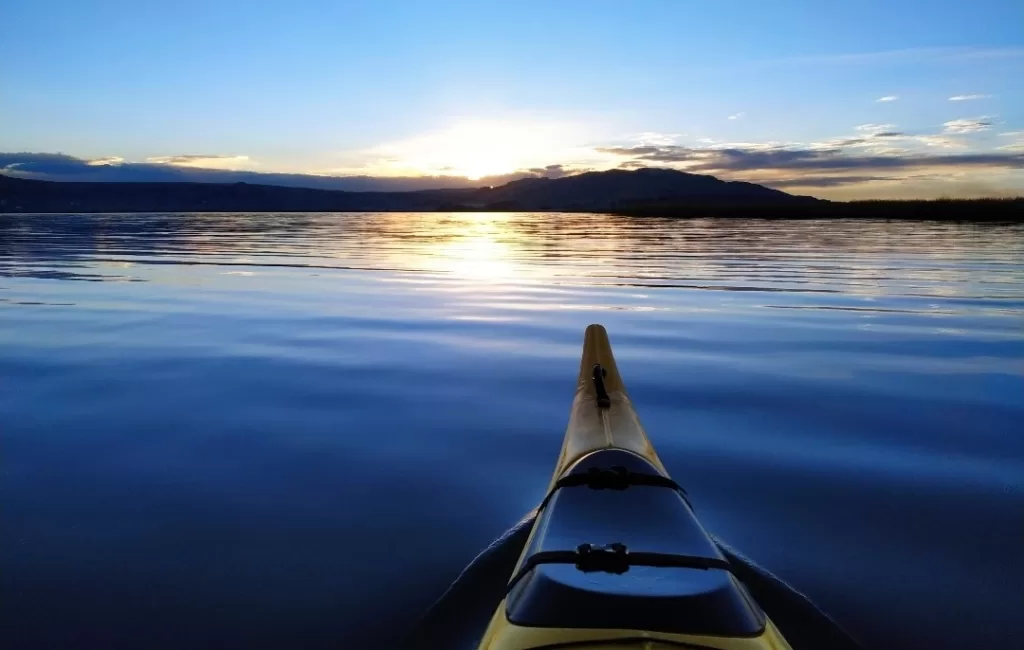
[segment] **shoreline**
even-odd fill
[[[689,205],[681,203],[647,203],[606,211],[621,216],[674,218],[681,219],[704,218],[732,218],[794,220],[821,219],[861,219],[915,221],[947,221],[1024,223],[1024,196],[1012,198],[895,200],[869,200],[846,202],[820,202],[785,205],[753,205],[722,204]]]
[[[409,209],[387,208],[355,210],[307,209],[284,206],[230,208],[182,209],[178,206],[153,206],[149,209],[123,209],[118,206],[62,207],[66,209],[42,210],[0,205],[0,215],[91,214],[214,213],[405,213],[454,213],[465,212],[575,214],[593,213],[620,216],[677,219],[681,220],[710,218],[729,219],[802,220],[842,220],[857,219],[874,220],[1024,223],[1024,197],[991,199],[873,200],[842,202],[819,202],[799,204],[726,204],[648,203],[602,209],[541,209],[510,206],[477,206],[453,205],[427,209]]]

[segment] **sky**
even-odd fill
[[[693,2],[682,0],[500,2],[180,0],[170,1],[38,0],[8,3],[0,27],[0,172],[26,177],[74,180],[227,180],[263,174],[275,182],[355,189],[412,189],[493,184],[528,175],[558,176],[590,170],[660,166],[771,185],[789,191],[835,199],[1024,195],[1024,3],[1019,0],[807,2],[801,0]]]

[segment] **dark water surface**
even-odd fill
[[[706,528],[807,594],[870,646],[893,648],[1013,648],[1024,633],[1020,612],[1024,567],[1024,227],[874,222],[666,221],[591,215],[497,214],[0,215],[0,644],[4,648],[351,648],[396,634],[439,594],[470,558],[539,502],[558,452],[573,392],[583,328],[592,321],[608,326],[623,374],[650,435],[672,475],[688,489]]]

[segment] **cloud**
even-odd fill
[[[639,144],[646,144],[665,145],[674,144],[686,134],[678,133],[671,133],[653,132],[649,131],[636,134],[626,139]]]
[[[1019,151],[1024,152],[1024,131],[1017,131],[1015,132],[1009,132],[1001,133],[1000,136],[1015,138],[1015,141],[997,147],[998,150]]]
[[[893,95],[885,96],[879,98],[874,101],[878,102],[892,102],[897,101],[900,97]]]
[[[990,117],[948,122],[944,134],[907,134],[893,124],[863,124],[854,128],[854,135],[813,143],[777,142],[707,142],[689,147],[658,138],[661,142],[591,148],[589,155],[556,164],[525,166],[506,174],[486,176],[475,180],[443,172],[439,175],[403,175],[389,176],[267,173],[241,169],[203,167],[199,165],[229,164],[240,159],[257,164],[244,156],[198,154],[155,157],[145,162],[128,162],[114,156],[88,160],[58,153],[0,153],[0,172],[13,176],[46,180],[104,182],[108,181],[248,183],[349,191],[411,191],[429,189],[495,186],[523,178],[558,178],[596,169],[660,166],[755,182],[778,188],[805,187],[817,195],[855,197],[858,185],[866,184],[863,192],[904,192],[895,181],[916,183],[918,195],[928,195],[921,183],[931,183],[927,192],[944,193],[940,184],[958,182],[973,175],[1012,188],[1020,185],[1024,163],[1024,131],[1005,132],[1005,146],[981,152],[946,152],[941,150],[968,146],[970,133],[990,128]]]
[[[989,130],[993,125],[992,118],[988,117],[979,117],[977,118],[965,118],[948,121],[943,124],[944,130],[943,132],[949,134],[966,134],[979,132]]]
[[[769,150],[725,149],[702,149],[679,146],[660,147],[613,147],[598,149],[603,153],[648,163],[677,165],[685,171],[717,174],[730,173],[780,171],[837,172],[863,170],[889,170],[935,168],[991,168],[1024,169],[1024,155],[1013,153],[983,153],[944,155],[922,154],[888,155],[856,155],[845,153],[840,149],[781,148]]]
[[[255,163],[246,155],[188,155],[161,156],[147,158],[148,163],[212,169],[237,169],[250,167]]]
[[[880,133],[892,132],[897,128],[896,125],[890,124],[863,124],[854,127],[854,130],[862,134],[873,137]]]
[[[246,183],[347,191],[414,191],[434,189],[454,189],[501,185],[519,179],[533,177],[558,178],[591,170],[585,166],[562,163],[517,170],[507,174],[487,176],[474,180],[459,175],[437,175],[377,177],[366,175],[296,174],[260,172],[246,170],[207,168],[198,165],[236,160],[239,156],[189,155],[153,157],[144,162],[126,162],[115,156],[86,160],[63,154],[35,153],[0,153],[0,173],[21,178],[56,181],[104,182],[157,182]]]
[[[960,95],[952,96],[947,99],[950,101],[967,101],[991,98],[993,95],[985,94],[966,94],[964,95]]]
[[[618,164],[618,168],[623,169],[639,169],[644,168],[648,166],[648,164],[641,160],[627,160]]]
[[[110,156],[101,158],[87,160],[85,164],[92,166],[115,165],[121,164],[125,162],[124,158],[116,156]]]
[[[35,174],[53,174],[63,176],[76,176],[92,171],[89,162],[72,156],[60,153],[12,152],[0,152],[0,173],[25,177],[29,177]],[[72,180],[82,180],[77,177]]]
[[[898,144],[905,146],[921,145],[926,147],[961,148],[965,146],[962,142],[946,136],[928,135],[915,135],[899,130],[892,124],[865,124],[854,127],[856,135],[811,143],[807,148],[819,150],[824,149],[840,149],[851,148],[869,150],[876,154],[899,154],[908,153],[906,149],[892,146]]]
[[[772,148],[729,148],[723,149],[680,146],[662,147],[604,147],[603,153],[620,158],[619,167],[629,169],[650,166],[670,167],[691,173],[709,174],[728,180],[742,180],[780,189],[805,188],[807,193],[822,197],[843,200],[858,198],[922,198],[944,196],[1020,195],[1024,189],[1024,147],[1019,149],[1012,145],[1003,150],[973,153],[951,153],[890,147],[864,148],[825,147],[823,142],[804,146],[792,143]],[[870,143],[915,142],[920,138],[941,136],[907,136],[899,138],[846,138]],[[884,133],[876,128],[865,130]],[[977,182],[983,179],[984,189]]]
[[[728,118],[726,119],[732,120],[736,120],[741,118],[745,116],[745,112],[739,112],[728,116]]]
[[[819,142],[811,143],[808,148],[813,149],[832,149],[864,146],[872,143],[872,139],[865,137],[850,137],[848,138],[838,138]]]
[[[896,140],[909,144],[919,144],[928,147],[953,148],[962,148],[966,146],[963,142],[943,135],[913,135],[897,130],[897,126],[890,124],[865,124],[854,127],[858,134],[851,138],[828,141],[822,144],[830,144],[837,147],[864,147],[869,146],[879,152],[882,147],[890,148],[891,142]]]
[[[47,164],[76,163],[80,161],[78,158],[60,153],[8,152],[10,153],[0,152],[0,170],[15,166],[29,164]]]
[[[913,141],[924,145],[928,147],[949,149],[966,148],[967,146],[963,141],[939,135],[919,135],[908,138]]]
[[[191,165],[145,162],[113,162],[117,157],[100,158],[88,160],[62,154],[38,153],[0,153],[0,173],[21,178],[56,181],[104,182],[160,182],[247,183],[348,191],[409,191],[446,188],[468,188],[508,181],[503,179],[473,181],[457,176],[394,177],[384,178],[357,175],[341,176],[308,174],[264,173],[242,170],[204,168]],[[178,159],[194,162],[199,159],[229,159],[233,156],[167,156],[159,159]],[[522,171],[513,178],[533,175]],[[108,164],[94,164],[97,160],[112,161]]]
[[[559,164],[553,164],[543,167],[533,168],[526,170],[521,170],[516,173],[523,174],[529,174],[538,177],[551,178],[553,179],[580,173],[580,170],[567,168],[566,166]]]
[[[858,132],[856,137],[845,140],[850,144],[845,144],[840,146],[850,146],[854,144],[874,144],[877,139],[892,138],[902,138],[907,136],[904,132],[897,130],[897,126],[890,124],[865,124],[854,127],[854,130]]]
[[[775,188],[802,187],[813,187],[818,188],[860,184],[870,182],[890,182],[903,180],[897,177],[887,176],[845,175],[837,176],[814,176],[774,179],[765,183]]]

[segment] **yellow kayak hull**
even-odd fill
[[[554,490],[558,481],[578,462],[594,452],[607,449],[625,450],[641,457],[667,478],[668,473],[647,437],[631,401],[615,361],[607,332],[601,325],[591,325],[586,330],[578,379],[568,426],[549,489]],[[733,637],[683,634],[636,629],[534,627],[512,624],[506,614],[507,598],[499,604],[479,645],[479,650],[520,650],[569,647],[579,650],[587,648],[624,649],[711,648],[725,650],[790,650],[790,646],[767,616],[763,628],[756,636]],[[535,525],[513,575],[520,574],[540,526]],[[595,366],[602,368],[603,395],[594,378]]]

